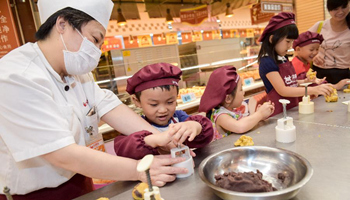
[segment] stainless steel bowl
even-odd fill
[[[313,170],[309,162],[301,156],[293,152],[281,149],[258,146],[252,146],[248,147],[237,147],[225,150],[222,151],[209,156],[200,163],[199,170],[199,174],[202,180],[221,198],[227,200],[275,200],[290,199],[297,195],[302,186],[304,186],[310,179],[313,173]],[[215,175],[222,174],[225,172],[247,172],[251,171],[256,172],[257,169],[263,173],[263,179],[271,183],[278,190],[272,192],[252,193],[237,192],[221,188],[215,185]],[[282,173],[287,176],[284,182],[278,179],[278,173]]]

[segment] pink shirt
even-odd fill
[[[340,32],[336,32],[332,30],[329,18],[323,22],[324,23],[320,33],[325,38],[321,45],[319,50],[319,54],[325,59],[325,64],[322,66],[317,66],[325,69],[337,68],[342,69],[346,69],[350,67],[350,28]],[[308,30],[316,33],[320,22],[318,22]]]

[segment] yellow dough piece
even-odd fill
[[[96,200],[109,200],[109,198],[103,197],[100,198]]]
[[[326,103],[327,102],[337,102],[338,101],[338,97],[337,90],[333,88],[333,93],[329,96],[325,96]]]
[[[253,139],[252,141],[252,137],[244,135],[243,135],[233,144],[236,146],[253,146],[254,144]]]
[[[314,71],[310,68],[306,74],[307,77],[311,80],[312,80],[316,78],[316,72]]]
[[[348,88],[346,89],[344,89],[343,92],[346,93],[350,93],[350,89]]]
[[[133,188],[132,193],[132,197],[136,200],[142,200],[144,199],[144,195],[145,189],[149,188],[148,187],[148,184],[147,183],[143,183],[143,182],[138,184]]]

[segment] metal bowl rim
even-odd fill
[[[219,152],[213,154],[204,159],[200,164],[198,170],[199,168],[199,174],[202,181],[206,183],[208,186],[217,191],[231,195],[237,196],[248,197],[252,196],[257,197],[264,197],[275,196],[279,195],[284,194],[298,190],[308,182],[313,174],[313,170],[311,165],[307,159],[296,153],[291,151],[279,148],[270,147],[262,146],[246,146],[242,147],[235,147],[223,150]],[[206,179],[203,172],[204,165],[213,157],[221,153],[228,151],[234,150],[235,149],[263,149],[267,150],[267,149],[275,151],[277,151],[275,150],[284,151],[295,156],[301,160],[303,162],[304,162],[307,167],[306,173],[304,177],[297,183],[294,185],[281,190],[269,192],[251,193],[241,192],[237,192],[221,188],[221,187],[216,186],[207,180]]]

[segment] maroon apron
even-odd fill
[[[290,87],[297,87],[298,83],[297,82],[297,76],[294,68],[291,62],[288,61],[286,62],[278,65],[279,69],[279,73],[284,82],[285,86]],[[270,116],[273,116],[283,112],[283,107],[282,105],[279,101],[279,99],[286,99],[290,101],[290,104],[287,105],[287,109],[293,108],[293,107],[297,106],[299,102],[299,98],[297,97],[283,97],[277,93],[277,91],[273,88],[267,95],[267,99],[269,102],[269,100],[275,104],[275,110],[273,114]]]
[[[92,179],[79,174],[75,174],[71,179],[66,182],[55,188],[46,188],[42,189],[29,193],[25,195],[12,195],[13,199],[14,200],[70,200],[76,198],[92,191],[93,191],[93,186]],[[0,194],[0,200],[7,200],[5,195]],[[46,177],[41,177],[44,178]]]
[[[297,76],[298,81],[299,80],[303,80],[307,78],[306,74],[308,73],[304,72],[303,72],[301,73]]]

